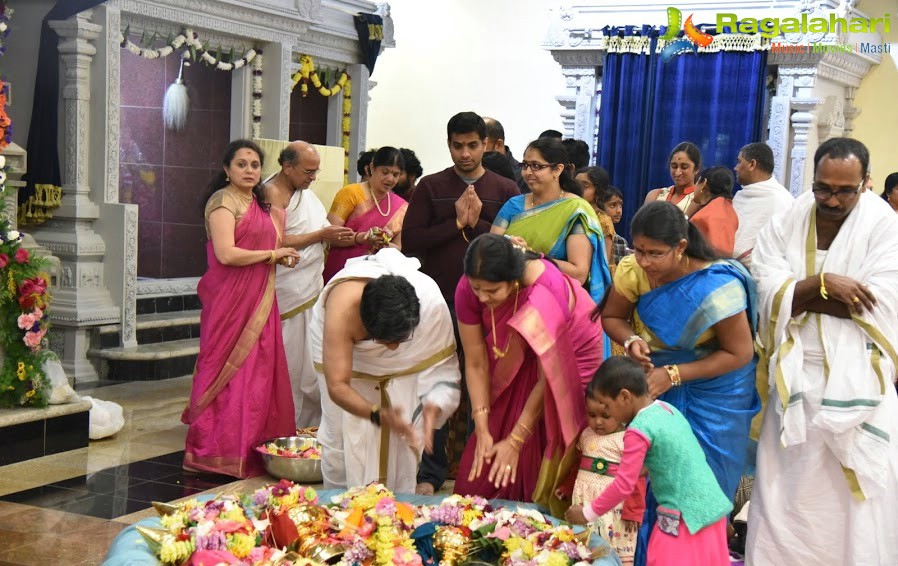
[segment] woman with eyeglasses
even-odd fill
[[[374,253],[387,246],[401,249],[401,230],[408,203],[392,191],[405,167],[403,156],[398,148],[384,146],[374,152],[370,163],[366,167],[369,177],[367,181],[346,186],[336,194],[327,218],[332,225],[350,227],[355,233],[347,243],[339,242],[332,244],[327,256],[323,276],[325,284],[344,267],[347,260],[351,258]]]
[[[593,317],[600,316],[606,333],[616,342],[623,344],[628,355],[643,364],[652,396],[676,407],[691,424],[720,486],[729,498],[733,498],[745,467],[751,420],[761,407],[755,384],[754,336],[756,321],[756,291],[754,281],[742,265],[731,259],[722,259],[677,206],[664,201],[645,204],[632,219],[631,234],[635,253],[624,258],[617,267],[612,288],[602,312],[594,311]],[[656,503],[651,495],[647,499],[646,519],[640,531],[640,546],[645,545],[655,521]]]
[[[509,199],[499,212],[490,231],[495,234],[513,236],[514,243],[544,254],[554,260],[562,271],[584,285],[595,302],[601,302],[611,281],[604,235],[596,214],[591,205],[580,197],[583,191],[567,166],[569,159],[566,151],[559,140],[552,138],[540,138],[530,143],[523,155],[522,176],[532,192]]]
[[[702,232],[707,242],[717,250],[725,257],[733,257],[735,242],[735,235],[739,225],[739,220],[732,203],[733,195],[734,175],[728,167],[716,166],[704,170],[696,177],[693,204],[699,209],[690,216],[690,221]]]
[[[455,302],[461,344],[464,350],[465,372],[475,428],[463,453],[454,490],[459,494],[541,503],[560,517],[565,507],[555,493],[570,467],[571,459],[561,460],[571,449],[586,420],[582,401],[585,389],[602,359],[602,328],[588,318],[595,304],[582,286],[560,271],[553,262],[513,244],[511,239],[489,233],[472,240],[464,259],[464,275],[456,287]]]
[[[674,183],[672,186],[651,190],[647,195],[644,202],[646,204],[657,200],[669,202],[675,205],[688,216],[694,211],[689,209],[693,201],[695,175],[700,171],[702,162],[701,152],[697,146],[690,142],[680,142],[671,152],[669,159],[670,174]]]

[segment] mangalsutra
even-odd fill
[[[508,337],[508,340],[504,349],[499,349],[496,344],[498,339],[496,332],[496,326],[493,306],[490,307],[492,334],[494,343],[492,347],[494,358],[498,360],[505,357],[510,349],[511,341],[511,336]],[[512,315],[516,314],[518,306],[518,300],[520,284],[516,280],[515,285],[515,296],[514,309]]]
[[[380,214],[380,215],[384,217],[388,217],[391,212],[391,208],[392,202],[388,197],[387,209],[386,213],[382,210],[374,193],[369,182],[368,187],[369,193],[370,193],[374,202],[375,206]]]

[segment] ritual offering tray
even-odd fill
[[[296,435],[298,436],[283,437],[271,439],[262,443],[256,447],[256,451],[260,454],[267,472],[274,477],[304,483],[318,483],[322,482],[321,461],[321,446],[318,440],[310,435]]]

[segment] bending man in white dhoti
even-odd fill
[[[865,189],[870,155],[862,143],[845,137],[825,141],[814,155],[814,185],[797,199],[791,213],[777,216],[762,230],[753,254],[752,272],[758,282],[760,323],[758,335],[762,348],[758,382],[769,394],[759,441],[756,476],[749,513],[746,564],[751,566],[815,564],[882,566],[898,564],[898,396],[893,383],[898,356],[898,221],[888,205]]]
[[[417,467],[423,449],[432,450],[433,429],[441,427],[458,406],[460,395],[460,373],[450,312],[438,286],[432,279],[419,271],[420,263],[391,247],[372,255],[354,258],[326,285],[313,309],[311,332],[315,367],[319,370],[323,415],[318,437],[322,444],[322,467],[325,488],[343,488],[362,485],[378,480],[397,492],[414,493]]]
[[[741,148],[734,171],[742,188],[733,198],[733,207],[738,217],[739,223],[735,236],[734,257],[748,267],[751,263],[751,255],[759,233],[773,216],[790,210],[794,203],[794,196],[773,177],[774,157],[771,148],[763,142],[749,143]]]
[[[285,246],[294,247],[301,254],[293,269],[277,266],[275,285],[295,410],[296,428],[318,426],[321,416],[321,405],[316,373],[311,358],[311,342],[307,331],[311,317],[311,308],[323,287],[324,245],[350,239],[353,234],[351,229],[330,225],[326,218],[327,212],[316,195],[308,189],[319,171],[320,157],[313,146],[303,141],[294,141],[284,148],[279,157],[280,171],[266,180],[263,186],[266,201],[286,210]]]

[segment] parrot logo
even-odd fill
[[[681,54],[690,52],[697,53],[699,47],[706,47],[713,42],[713,36],[703,32],[692,23],[693,14],[689,16],[683,24],[681,11],[673,7],[667,7],[668,24],[665,33],[659,38],[670,42],[662,49],[661,56],[662,61],[666,63]],[[676,38],[681,28],[684,32],[685,38]]]

